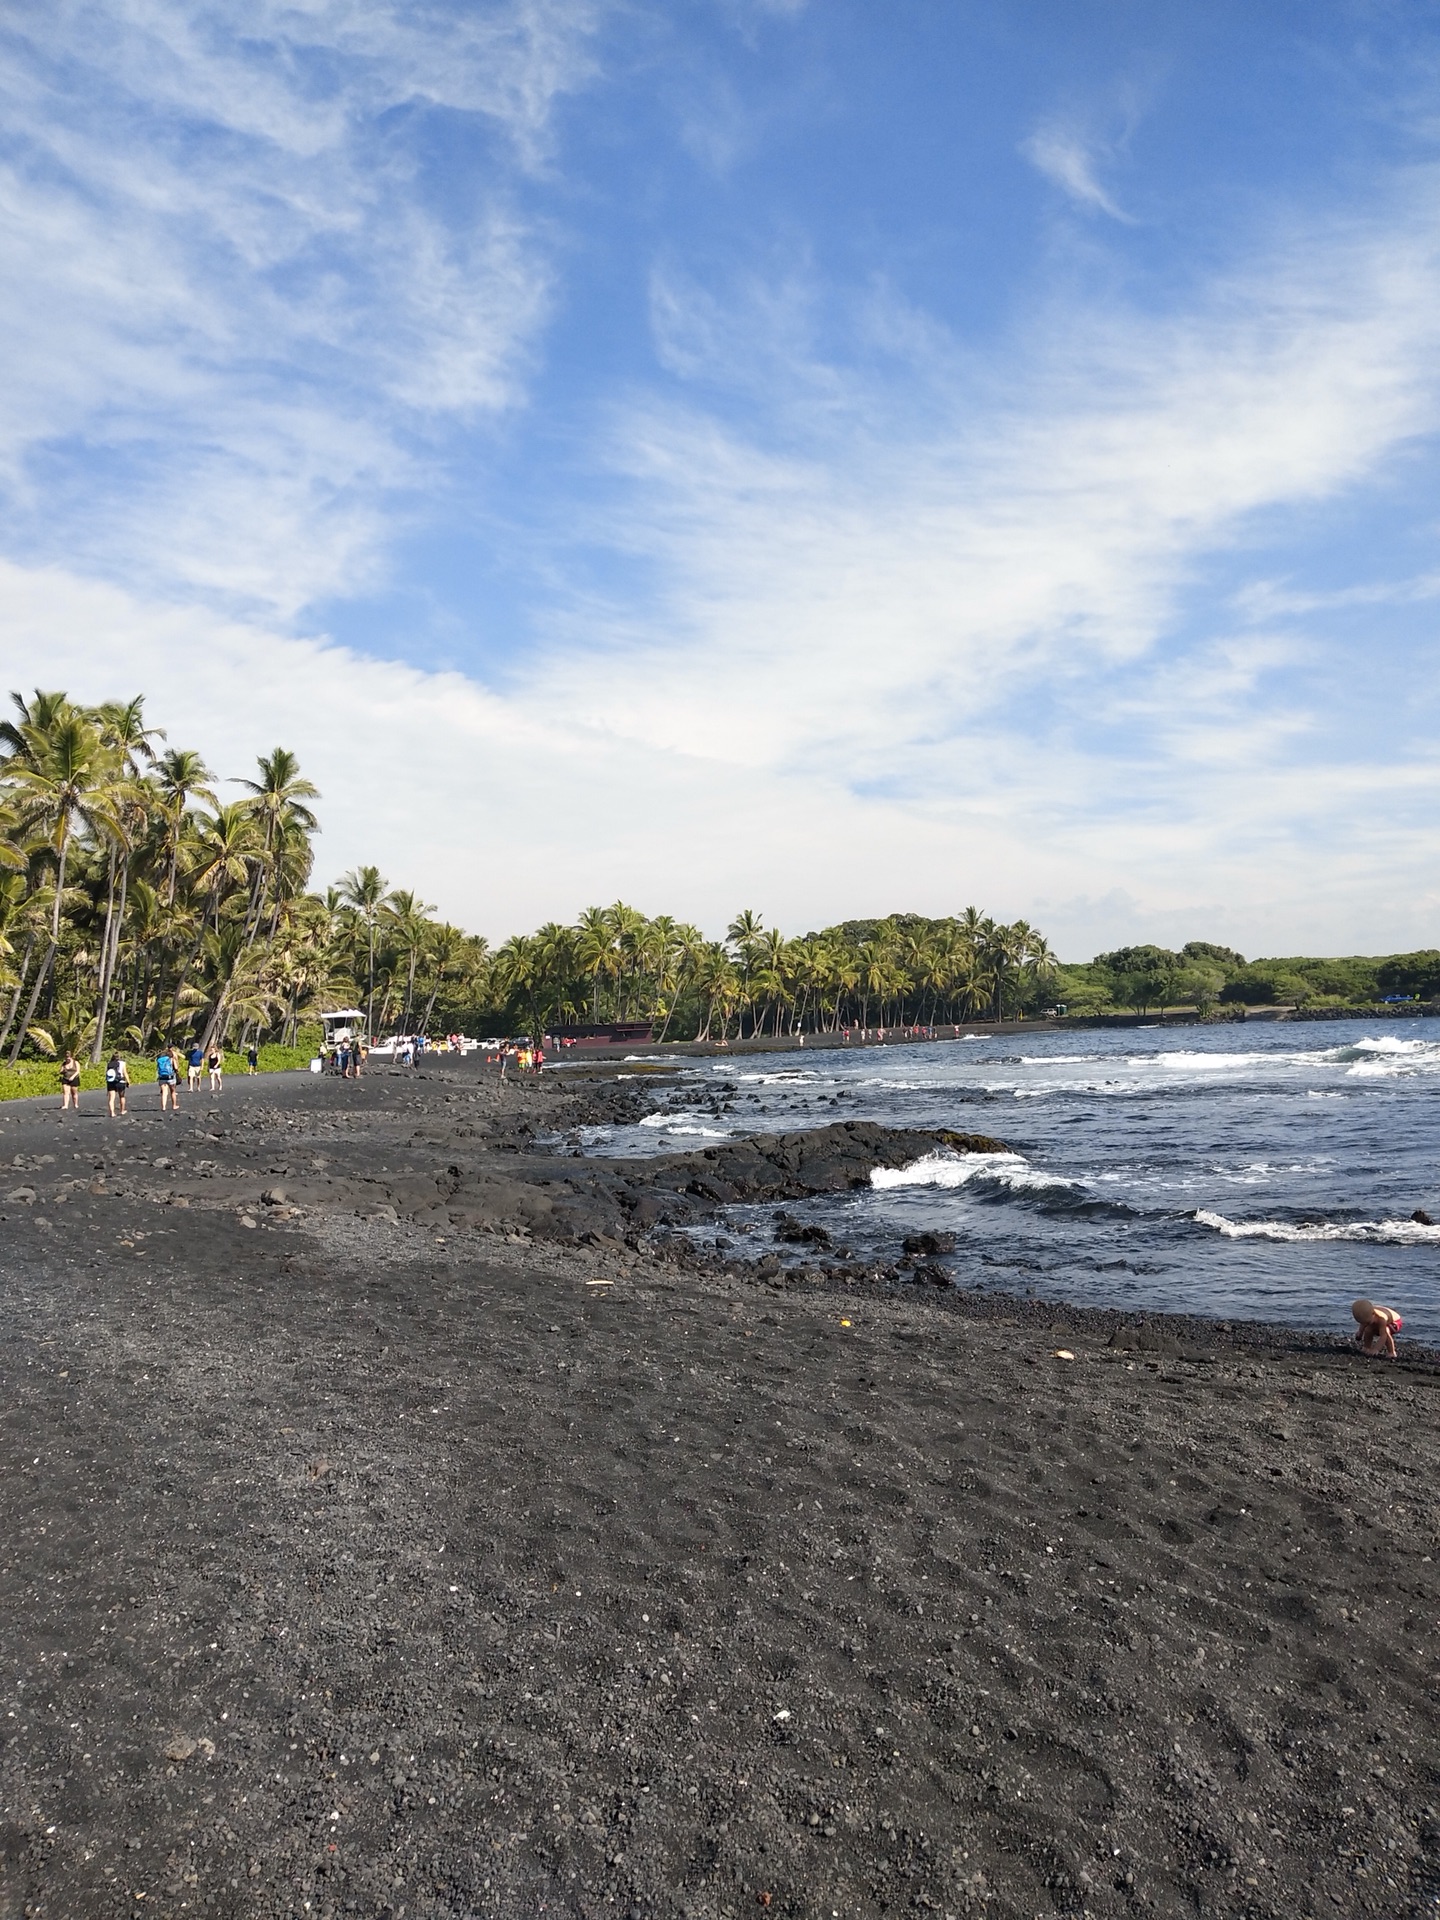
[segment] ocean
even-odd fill
[[[962,1285],[1136,1311],[1165,1310],[1350,1331],[1349,1301],[1362,1294],[1399,1310],[1408,1335],[1440,1347],[1440,1228],[1411,1221],[1416,1208],[1440,1218],[1440,1020],[1384,1024],[1337,1021],[990,1035],[927,1043],[690,1061],[655,1112],[635,1127],[587,1129],[586,1150],[610,1156],[689,1150],[726,1135],[790,1130],[850,1118],[988,1134],[1010,1150],[989,1156],[926,1155],[898,1173],[876,1172],[867,1191],[789,1206],[789,1214],[823,1224],[855,1257],[895,1260],[903,1236],[931,1229],[955,1235],[957,1249],[943,1261]],[[731,1254],[797,1254],[772,1240],[774,1209],[731,1208],[703,1238],[728,1240]]]

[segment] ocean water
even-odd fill
[[[944,1262],[964,1284],[1134,1310],[1168,1310],[1350,1331],[1349,1301],[1362,1294],[1398,1309],[1407,1334],[1440,1347],[1440,1229],[1409,1220],[1417,1207],[1440,1221],[1440,1020],[1396,1024],[1318,1022],[1025,1035],[697,1061],[639,1126],[587,1131],[586,1150],[607,1155],[692,1150],[732,1134],[789,1130],[847,1118],[988,1133],[1010,1150],[997,1156],[926,1155],[898,1173],[876,1172],[867,1191],[790,1206],[790,1214],[820,1222],[856,1256],[895,1259],[903,1235],[929,1229],[954,1233],[958,1247]],[[719,1225],[737,1253],[786,1252],[772,1241],[774,1209],[731,1208]]]

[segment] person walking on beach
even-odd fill
[[[156,1071],[160,1094],[160,1105],[162,1113],[168,1108],[178,1114],[178,1068],[175,1053],[168,1043],[162,1043],[156,1057]]]
[[[78,1113],[81,1070],[73,1051],[67,1050],[62,1063],[60,1075],[62,1095],[62,1112],[74,1108]]]
[[[246,1051],[247,1073],[253,1076],[258,1072],[258,1047],[256,1041],[252,1039]]]
[[[108,1112],[111,1118],[126,1115],[126,1095],[129,1084],[129,1077],[125,1062],[116,1051],[110,1057],[105,1070]]]
[[[188,1078],[189,1091],[198,1092],[201,1086],[201,1078],[204,1061],[203,1051],[197,1041],[191,1045],[187,1056]]]
[[[1357,1323],[1354,1341],[1363,1353],[1370,1355],[1382,1355],[1393,1360],[1397,1357],[1393,1333],[1403,1325],[1400,1315],[1389,1308],[1373,1303],[1367,1299],[1357,1299],[1352,1304],[1352,1314]]]
[[[217,1093],[223,1090],[223,1053],[217,1043],[210,1048],[207,1062],[211,1091]]]

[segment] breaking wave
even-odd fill
[[[1200,1209],[1193,1216],[1197,1223],[1210,1228],[1227,1238],[1238,1240],[1262,1240],[1284,1243],[1311,1243],[1328,1242],[1385,1245],[1435,1245],[1440,1242],[1440,1227],[1406,1220],[1292,1223],[1277,1221],[1236,1222],[1210,1210]]]
[[[882,1192],[908,1188],[971,1189],[980,1198],[1025,1200],[1045,1212],[1117,1217],[1130,1215],[1133,1210],[1125,1204],[1096,1197],[1081,1183],[1036,1169],[1018,1153],[1001,1153],[957,1155],[940,1148],[899,1169],[872,1169],[871,1187]]]
[[[638,1124],[643,1127],[680,1135],[695,1136],[712,1139],[726,1139],[731,1137],[730,1130],[705,1124],[711,1116],[696,1112],[676,1111],[651,1114],[642,1118]]]

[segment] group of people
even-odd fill
[[[501,1080],[507,1079],[509,1069],[512,1064],[517,1072],[533,1072],[537,1074],[542,1070],[545,1062],[545,1054],[542,1046],[529,1044],[517,1046],[507,1042],[502,1044],[497,1055],[489,1055],[486,1059],[493,1063],[498,1060]]]
[[[340,1077],[358,1079],[368,1055],[368,1049],[358,1037],[341,1041],[322,1057],[322,1070]]]
[[[186,1050],[162,1042],[156,1053],[156,1080],[159,1088],[161,1110],[179,1111],[180,1078],[183,1069],[189,1092],[200,1093],[207,1072],[211,1094],[222,1093],[225,1058],[223,1048],[216,1042],[205,1048],[195,1042]],[[126,1114],[131,1080],[126,1061],[117,1049],[109,1056],[104,1069],[108,1111],[111,1118]],[[62,1109],[79,1111],[82,1070],[74,1052],[67,1049],[60,1069]],[[246,1049],[245,1057],[248,1074],[258,1072],[258,1048],[253,1042]]]

